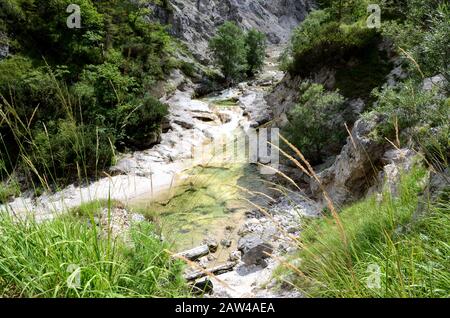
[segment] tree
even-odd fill
[[[307,158],[314,164],[320,163],[322,159],[322,150],[324,146],[339,142],[341,138],[340,134],[341,130],[336,127],[336,119],[343,110],[344,102],[344,98],[337,92],[326,92],[321,84],[311,84],[305,81],[300,88],[302,94],[297,105],[292,110],[288,115],[289,123],[285,129],[285,133],[289,140],[304,153]]]
[[[219,28],[215,36],[210,40],[209,45],[210,49],[212,52],[216,63],[220,68],[228,83],[230,83],[239,78],[247,68],[246,61],[246,46],[244,33],[234,22],[227,21],[221,26]]]
[[[266,47],[266,38],[265,34],[255,29],[251,29],[246,35],[247,57],[247,63],[248,67],[247,72],[249,76],[254,75],[256,71],[259,71],[263,67],[265,55]]]

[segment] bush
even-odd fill
[[[40,178],[45,177],[45,179],[61,182],[64,184],[78,177],[87,178],[92,175],[97,176],[97,174],[111,165],[114,159],[114,137],[111,131],[93,126],[87,125],[78,125],[74,122],[69,120],[58,120],[60,121],[48,123],[45,128],[37,129],[34,135],[32,147],[27,157],[29,166]]]
[[[0,1],[0,27],[11,39],[11,55],[0,62],[0,130],[4,138],[2,148],[12,155],[8,167],[22,166],[41,169],[32,174],[45,174],[48,180],[71,180],[79,176],[80,170],[86,175],[93,175],[111,163],[114,151],[113,146],[128,147],[146,147],[159,138],[161,120],[166,113],[166,107],[147,95],[155,81],[159,80],[179,63],[173,56],[174,42],[165,27],[147,20],[148,9],[140,2],[131,2],[127,0],[101,1],[80,0],[76,2],[82,9],[82,28],[75,30],[66,27],[66,7],[73,2],[66,0],[59,0],[35,3],[29,0]]]
[[[265,34],[256,30],[257,29],[252,29],[247,33],[246,38],[247,56],[246,58],[248,67],[247,72],[248,76],[253,76],[257,71],[261,70],[264,64],[266,48],[267,47]]]
[[[450,46],[450,6],[447,1],[443,0],[424,1],[412,0],[407,1],[407,13],[402,21],[395,21],[383,24],[383,35],[393,41],[397,48],[401,48],[403,52],[399,52],[408,64],[413,74],[418,78],[425,76],[434,76],[437,74],[441,74],[446,77],[448,83],[450,82],[449,63],[450,59],[448,47]],[[450,92],[450,83],[447,87],[447,92]],[[405,50],[408,54],[408,56],[404,54]]]
[[[213,53],[216,64],[220,67],[222,72],[225,77],[227,82],[232,82],[238,79],[247,68],[246,61],[246,53],[247,55],[244,33],[234,22],[227,21],[223,25],[219,27],[215,36],[210,39],[209,48]]]
[[[385,123],[377,128],[376,132],[379,138],[387,138],[395,141],[396,125],[400,134],[401,142],[404,144],[411,141],[428,155],[428,158],[434,161],[438,160],[445,163],[450,156],[450,149],[448,133],[449,129],[450,107],[448,99],[444,98],[440,89],[436,88],[430,91],[424,91],[416,81],[409,80],[404,83],[400,84],[395,88],[386,88],[381,91],[375,90],[374,94],[379,101],[373,111],[386,115],[388,119]]]
[[[373,46],[377,39],[377,32],[366,27],[365,21],[359,21],[349,24],[345,24],[332,20],[332,15],[326,10],[317,10],[312,12],[298,28],[294,31],[289,49],[284,56],[283,68],[292,74],[307,75],[311,72],[318,69],[324,65],[338,63],[341,59],[350,55],[357,55],[362,52]]]
[[[344,135],[344,131],[343,127],[336,127],[339,121],[338,118],[343,110],[344,104],[344,98],[337,92],[325,92],[323,86],[318,84],[311,84],[306,82],[300,86],[301,96],[299,102],[291,111],[288,115],[289,123],[285,129],[286,136],[296,147],[300,149],[309,160],[315,164],[321,162],[323,153],[322,152],[325,145],[329,145],[336,142],[341,142]]]
[[[143,100],[141,105],[136,106],[126,105],[119,107],[119,122],[121,126],[121,140],[127,144],[141,149],[149,147],[159,140],[160,121],[168,114],[167,106],[152,96],[146,96]]]

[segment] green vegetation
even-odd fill
[[[325,217],[311,222],[302,233],[301,240],[302,248],[295,262],[297,270],[293,271],[295,285],[309,296],[316,297],[450,297],[449,253],[450,231],[449,201],[444,201],[431,205],[425,204],[428,208],[423,218],[414,221],[413,216],[418,207],[418,198],[426,172],[421,168],[415,168],[412,172],[403,176],[399,185],[400,197],[393,198],[388,191],[384,192],[381,200],[372,196],[343,210],[340,214],[340,221],[345,231],[346,243],[343,239],[343,234],[332,217]],[[379,268],[380,276],[373,278],[373,268]],[[285,274],[285,269],[280,269],[280,274]],[[376,284],[378,277],[380,285]]]
[[[148,223],[137,224],[132,227],[128,244],[120,240],[100,239],[96,227],[89,227],[86,221],[63,218],[41,223],[30,221],[19,222],[3,213],[0,216],[0,228],[2,243],[0,247],[0,296],[5,297],[154,297],[179,297],[188,295],[188,291],[181,275],[183,265],[178,261],[173,261],[165,250],[169,247],[153,234],[153,226]]]
[[[216,62],[220,67],[222,72],[225,77],[227,82],[231,82],[231,81],[239,78],[247,68],[246,61],[246,50],[244,33],[235,23],[227,21],[218,29],[217,33],[210,41],[209,46],[214,55]]]
[[[213,54],[216,62],[225,77],[226,82],[230,84],[237,80],[242,79],[246,73],[251,76],[263,66],[265,56],[266,44],[266,38],[264,34],[254,29],[245,34],[242,29],[233,22],[227,21],[219,28],[215,36],[210,40],[209,47]]]
[[[123,0],[105,1],[80,0],[76,1],[63,0],[40,2],[29,0],[0,0],[0,28],[10,39],[10,56],[0,62],[0,132],[2,136],[1,160],[7,163],[10,171],[20,169],[33,179],[44,179],[51,183],[66,183],[76,178],[88,178],[95,176],[114,162],[115,149],[145,148],[159,140],[160,123],[167,112],[167,107],[149,94],[156,81],[161,80],[171,69],[179,64],[173,57],[176,45],[163,26],[144,20],[149,10],[137,2]],[[66,25],[66,8],[70,3],[79,4],[82,14],[82,29],[69,29]]]
[[[247,34],[246,38],[247,54],[247,58],[246,56],[248,68],[247,72],[249,76],[253,76],[257,71],[261,70],[264,64],[265,55],[266,49],[266,37],[264,33],[260,32],[255,29],[251,29]]]
[[[373,49],[377,41],[377,33],[372,29],[367,28],[364,20],[357,20],[350,24],[348,24],[334,20],[335,16],[331,14],[328,10],[318,10],[312,12],[307,18],[294,32],[289,50],[285,53],[283,67],[291,73],[301,75],[309,75],[309,73],[320,69],[320,65],[335,65],[339,63],[341,59],[348,58],[353,55],[357,56],[361,53]]]
[[[335,118],[346,113],[337,106],[344,101],[338,93],[348,98],[362,97],[365,101],[373,103],[362,116],[384,118],[369,136],[379,143],[387,143],[386,138],[399,147],[406,145],[424,155],[424,165],[438,173],[447,169],[450,156],[450,129],[449,72],[450,7],[447,1],[435,0],[426,2],[417,0],[393,1],[381,1],[382,13],[382,29],[370,31],[365,25],[367,1],[328,1],[320,1],[322,10],[314,11],[294,33],[289,51],[283,57],[284,68],[295,75],[309,76],[325,66],[336,71],[335,91],[325,92],[319,84],[303,84],[299,103],[289,114],[288,138],[313,161],[328,144],[320,144],[336,132],[323,125],[331,120],[324,109],[334,109],[325,105],[336,105]],[[382,194],[371,195],[342,209],[339,214],[307,221],[299,242],[299,253],[277,273],[289,281],[308,296],[315,297],[450,297],[449,248],[450,236],[449,189],[438,199],[433,201],[423,194],[428,171],[417,164],[409,173],[402,172],[398,188],[399,197],[394,197],[386,187]],[[382,86],[391,67],[376,47],[381,40],[392,45],[398,56],[403,58],[402,67],[407,70],[407,75],[393,86]],[[423,84],[424,78],[441,74],[446,79],[425,90]]]
[[[295,146],[301,150],[304,154],[313,164],[320,163],[323,158],[322,150],[325,145],[342,142],[345,137],[345,130],[341,127],[337,127],[336,120],[337,115],[343,112],[345,99],[337,92],[326,92],[321,84],[312,84],[305,82],[300,86],[301,95],[299,102],[288,114],[289,123],[285,129],[285,133],[287,137]]]

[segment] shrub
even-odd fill
[[[137,148],[145,148],[150,146],[159,140],[159,135],[160,123],[167,114],[167,106],[152,96],[148,95],[142,100],[142,104],[137,106],[129,105],[125,105],[119,108],[119,121],[121,132],[121,140],[128,144]]]
[[[147,95],[154,83],[180,63],[173,57],[174,44],[165,27],[147,20],[148,10],[143,3],[124,0],[102,1],[78,0],[82,12],[82,28],[75,30],[66,27],[68,0],[59,0],[35,3],[29,0],[0,1],[1,30],[15,40],[11,44],[11,56],[0,61],[0,130],[4,138],[2,146],[9,153],[17,155],[11,157],[10,169],[18,164],[31,169],[30,165],[45,170],[33,172],[46,174],[49,180],[72,180],[82,170],[84,175],[95,174],[111,162],[114,150],[111,145],[124,147],[143,147],[158,139],[160,122],[165,114],[166,108]],[[32,160],[24,163],[24,158]]]
[[[89,125],[81,125],[69,120],[60,120],[56,122],[51,122],[41,129],[37,129],[34,134],[33,143],[31,150],[28,154],[30,168],[41,177],[45,176],[47,180],[54,180],[59,178],[63,178],[63,183],[72,181],[76,177],[88,178],[92,174],[96,175],[104,169],[108,167],[113,163],[114,157],[114,137],[110,130],[104,129]]]
[[[220,68],[228,83],[238,79],[247,68],[246,61],[246,45],[243,31],[233,22],[228,21],[219,27],[215,36],[210,39],[209,47],[213,54],[216,63]]]
[[[247,33],[246,38],[247,55],[246,57],[248,68],[247,72],[249,76],[254,76],[255,72],[261,70],[264,64],[266,48],[267,47],[265,34],[256,30],[257,29],[252,29]]]
[[[349,24],[345,24],[332,20],[332,15],[326,10],[317,10],[312,12],[298,28],[294,31],[289,49],[284,56],[283,68],[290,72],[291,74],[306,75],[324,65],[338,62],[344,57],[351,55],[357,55],[375,44],[377,32],[372,29],[367,28],[364,21],[359,21]]]
[[[344,107],[344,98],[337,92],[325,92],[323,86],[318,84],[311,84],[306,82],[300,86],[301,96],[299,102],[288,115],[289,123],[285,129],[286,136],[291,142],[305,154],[312,163],[320,163],[322,159],[323,146],[342,141],[343,135],[341,127],[336,127],[336,123],[339,122],[338,118]]]

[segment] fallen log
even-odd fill
[[[228,262],[226,263],[212,268],[201,270],[196,270],[192,272],[184,274],[184,278],[188,281],[193,281],[202,278],[211,274],[216,276],[219,275],[229,272],[233,270],[237,263],[238,262]]]
[[[186,251],[181,252],[174,255],[173,254],[173,258],[185,258],[191,261],[195,261],[201,257],[208,255],[210,252],[209,246],[205,244]]]

